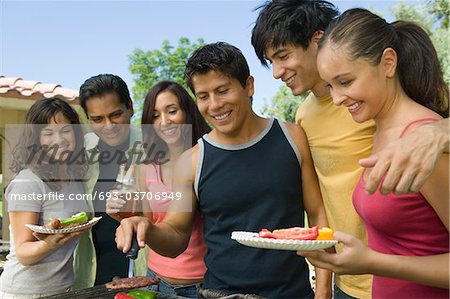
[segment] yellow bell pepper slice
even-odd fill
[[[319,231],[318,235],[317,240],[333,240],[333,235],[334,231],[330,228],[326,227],[323,227],[319,229]]]

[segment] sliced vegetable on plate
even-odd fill
[[[319,234],[318,226],[314,226],[311,228],[294,227],[285,229],[276,229],[271,232],[266,229],[262,229],[259,233],[259,237],[266,238],[280,239],[291,240],[316,240]]]
[[[282,229],[278,229],[271,231],[267,229],[262,229],[257,233],[253,232],[237,231],[231,233],[231,238],[241,244],[246,246],[265,249],[290,250],[304,250],[304,251],[325,249],[333,246],[338,242],[333,239],[333,230],[329,228],[323,228],[319,229],[317,225],[310,228],[295,227]]]
[[[334,231],[330,228],[326,227],[323,227],[319,229],[318,234],[317,240],[333,240],[333,235]]]
[[[68,233],[85,230],[90,228],[96,224],[100,221],[102,217],[94,217],[88,221],[88,215],[84,212],[73,215],[69,218],[61,219],[52,219],[55,223],[50,224],[48,223],[43,226],[31,224],[25,224],[26,227],[35,232],[45,234],[55,234]],[[62,226],[61,222],[66,225]],[[56,229],[52,227],[60,227]]]
[[[81,212],[66,218],[53,218],[48,222],[45,225],[46,228],[55,229],[60,229],[66,227],[83,224],[89,221],[88,216],[86,212]]]

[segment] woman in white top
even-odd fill
[[[74,280],[72,261],[72,255],[81,232],[48,235],[32,232],[25,224],[43,225],[51,218],[65,218],[82,211],[87,211],[86,201],[73,199],[84,191],[81,181],[87,169],[86,158],[83,143],[83,137],[77,113],[65,101],[55,98],[38,100],[28,111],[25,124],[18,143],[13,150],[11,170],[15,173],[15,177],[7,187],[6,192],[10,222],[11,243],[10,250],[0,281],[0,298],[37,298],[69,290]]]

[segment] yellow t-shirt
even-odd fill
[[[312,92],[298,109],[296,116],[296,123],[302,126],[306,133],[318,178],[327,215],[331,228],[351,234],[367,243],[367,236],[364,224],[354,209],[352,201],[352,194],[362,170],[358,163],[358,160],[369,156],[372,149],[372,138],[375,128],[374,121],[359,124],[355,122],[346,108],[334,105],[330,96],[318,100]],[[343,291],[349,295],[359,298],[371,298],[371,289],[372,277],[368,275],[335,275],[335,284]],[[335,246],[338,252],[342,250],[342,246]]]

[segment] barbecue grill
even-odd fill
[[[84,289],[67,292],[45,297],[42,298],[49,299],[113,299],[115,295],[120,292],[127,292],[131,291],[130,289],[108,290],[104,284]],[[180,299],[185,297],[173,296],[164,294],[156,292],[158,299]]]

